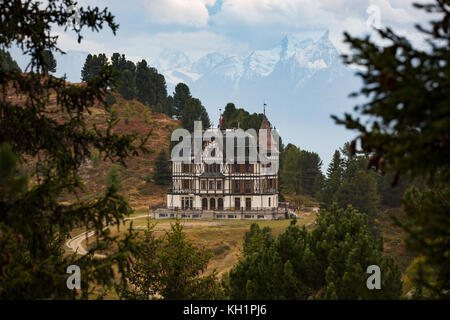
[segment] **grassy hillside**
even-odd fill
[[[170,182],[165,186],[156,186],[152,179],[154,167],[154,162],[160,150],[169,151],[170,137],[173,130],[181,126],[179,121],[173,119],[162,113],[153,113],[149,107],[136,100],[125,100],[118,94],[113,93],[116,100],[111,109],[111,113],[115,113],[119,120],[113,131],[124,134],[136,133],[144,138],[150,131],[151,134],[145,145],[150,152],[127,159],[126,167],[113,163],[108,160],[104,161],[98,153],[93,152],[91,159],[85,159],[85,163],[81,166],[79,172],[85,183],[86,192],[78,194],[81,199],[89,199],[105,189],[107,176],[111,166],[116,166],[120,174],[122,187],[120,193],[127,197],[134,210],[141,211],[148,210],[148,206],[157,206],[164,205],[166,200],[166,192]],[[90,109],[90,114],[86,115],[87,124],[91,129],[94,125],[101,130],[107,128],[107,121],[111,116],[107,110],[99,105]],[[36,158],[27,155],[23,164],[23,169],[30,177],[30,185],[36,182]],[[57,110],[55,94],[51,94],[47,102],[46,111],[50,113]],[[21,96],[17,96],[11,87],[10,97],[20,105],[28,98]],[[66,117],[57,111],[51,116],[64,123]],[[70,202],[73,198],[62,198],[61,201]],[[75,85],[84,85],[80,83]]]
[[[87,189],[90,193],[97,193],[102,191],[105,186],[106,177],[112,165],[116,166],[120,173],[122,186],[121,193],[128,197],[130,203],[135,210],[141,211],[145,210],[150,206],[155,206],[164,205],[166,200],[166,193],[168,186],[159,186],[155,185],[152,179],[154,167],[154,161],[160,150],[169,150],[170,137],[172,131],[180,126],[179,121],[172,119],[165,114],[157,113],[153,113],[149,107],[144,105],[136,100],[127,101],[118,95],[115,95],[117,101],[112,107],[112,111],[118,115],[119,121],[116,126],[115,131],[122,134],[137,133],[141,136],[145,136],[150,132],[152,132],[145,146],[149,149],[149,153],[145,154],[141,154],[128,160],[125,167],[107,161],[103,161],[95,154],[81,169],[81,174],[85,181]],[[105,123],[108,115],[102,108],[94,109],[90,121],[93,124],[100,124]]]

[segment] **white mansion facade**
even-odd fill
[[[268,133],[264,143],[265,161],[250,161],[251,146],[259,146],[253,150],[260,152],[261,146],[259,139],[245,132],[245,143],[239,145],[236,141],[235,134],[237,129],[219,129],[223,140],[222,148],[218,148],[218,142],[213,139],[202,143],[201,161],[195,161],[193,156],[187,161],[176,161],[172,159],[172,185],[167,194],[167,209],[160,209],[155,214],[155,218],[170,218],[180,216],[184,218],[213,219],[275,219],[284,217],[284,211],[278,209],[278,152],[273,146],[278,147],[278,143],[272,143],[273,136],[267,120],[264,114],[261,126]],[[244,161],[227,161],[230,151],[234,151],[233,156],[235,160],[239,149],[243,149]],[[226,139],[235,139],[234,150],[227,150]]]

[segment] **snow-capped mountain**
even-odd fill
[[[183,68],[184,67],[192,65],[189,57],[180,51],[168,49],[164,49],[160,54],[156,62],[155,67],[159,70],[163,70]]]
[[[343,64],[339,53],[325,32],[319,39],[302,39],[295,35],[285,35],[275,47],[264,50],[256,50],[244,55],[228,55],[213,51],[190,64],[180,55],[173,54],[169,57],[175,57],[173,64],[158,64],[164,67],[157,69],[165,75],[170,94],[177,83],[182,82],[188,84],[193,95],[199,98],[208,110],[212,121],[216,124],[219,116],[219,108],[223,108],[229,102],[235,103],[237,107],[243,107],[251,112],[262,112],[263,100],[268,104],[267,112],[270,120],[278,129],[285,142],[292,142],[304,148],[318,152],[326,164],[329,160],[334,150],[350,139],[351,134],[343,128],[336,126],[330,118],[330,114],[341,114],[345,111],[350,111],[355,102],[348,99],[348,95],[359,88],[360,82],[354,75],[354,71]],[[320,150],[318,150],[316,139],[321,139]]]
[[[266,111],[271,123],[277,127],[285,143],[290,142],[309,150],[317,151],[326,164],[331,158],[333,151],[351,138],[351,133],[343,128],[336,126],[330,118],[330,114],[341,114],[345,111],[350,111],[355,102],[348,99],[348,94],[358,89],[360,85],[359,79],[355,78],[353,70],[342,64],[339,53],[330,40],[327,32],[317,39],[303,39],[295,35],[288,35],[281,37],[279,43],[273,47],[263,50],[256,50],[243,55],[214,52],[205,55],[194,61],[181,51],[164,49],[156,60],[148,59],[166,78],[168,93],[172,93],[177,83],[183,82],[189,85],[193,96],[198,97],[205,106],[213,123],[217,125],[219,117],[219,108],[223,109],[228,102],[233,102],[238,107],[242,107],[251,112],[262,112],[263,101],[267,103]],[[68,51],[66,55],[57,55],[57,77],[65,74],[70,82],[80,82],[81,69],[88,53],[79,51]],[[12,49],[11,53],[24,70],[30,58],[22,56],[19,49]]]
[[[188,57],[180,52],[165,49],[156,61],[156,65],[159,71],[166,75],[169,85],[176,85],[180,80],[195,86],[195,82],[205,79],[220,78],[233,82],[233,87],[238,88],[241,81],[253,81],[258,79],[270,77],[273,73],[282,73],[290,78],[296,87],[319,70],[332,67],[340,64],[338,52],[329,39],[327,31],[321,38],[315,41],[311,39],[300,40],[292,35],[286,35],[276,47],[266,50],[255,50],[244,56],[232,55],[227,55],[217,52],[209,53],[191,64]]]

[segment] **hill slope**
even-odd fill
[[[87,189],[90,193],[97,193],[102,191],[105,186],[106,177],[112,165],[115,165],[120,173],[122,187],[120,193],[128,197],[130,203],[135,210],[145,210],[150,206],[156,206],[165,205],[167,186],[158,186],[152,181],[152,177],[154,168],[154,161],[160,150],[169,150],[171,132],[176,128],[180,127],[179,121],[172,119],[165,114],[157,113],[152,113],[151,109],[136,100],[125,100],[119,94],[114,94],[117,100],[111,109],[118,114],[119,121],[115,127],[115,131],[124,134],[138,133],[139,136],[146,136],[151,130],[151,134],[145,146],[151,151],[146,154],[141,154],[127,160],[126,167],[119,166],[108,161],[103,161],[95,156],[82,167],[80,172],[85,181]],[[99,124],[104,123],[109,116],[103,108],[94,108],[91,117],[88,121],[92,124],[95,123]]]

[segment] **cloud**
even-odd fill
[[[414,23],[427,21],[429,17],[419,10],[413,8],[410,3],[404,4],[403,0],[282,0],[139,0],[130,8],[119,2],[111,2],[111,10],[120,26],[117,36],[113,37],[111,33],[106,31],[99,34],[86,32],[85,37],[80,45],[70,36],[61,32],[60,45],[67,50],[82,50],[94,53],[103,52],[110,54],[114,52],[122,52],[135,59],[143,58],[155,59],[164,48],[174,49],[182,51],[194,60],[203,54],[215,51],[231,54],[239,54],[249,50],[270,48],[280,43],[283,36],[288,33],[321,35],[325,30],[329,30],[329,38],[342,53],[348,51],[347,45],[343,43],[343,32],[347,31],[354,36],[361,36],[368,33],[376,34],[366,24],[368,16],[367,9],[369,5],[377,5],[380,9],[382,27],[391,26],[395,30],[401,30],[404,35],[413,37],[415,43],[421,40],[420,34],[415,33]],[[217,7],[213,15],[207,13],[212,7]],[[94,0],[94,4],[103,7],[100,0]]]
[[[316,1],[300,0],[287,0],[283,1],[275,0],[224,0],[221,11],[216,17],[223,22],[228,21],[238,22],[239,24],[251,26],[277,25],[306,26],[305,21],[319,20],[325,13],[318,8]]]
[[[414,17],[409,14],[404,8],[393,8],[388,0],[370,0],[371,4],[379,7],[380,9],[381,19],[398,24],[404,24],[411,23],[415,21]]]
[[[177,24],[195,27],[203,27],[208,24],[209,14],[207,6],[212,7],[216,0],[152,0],[150,1],[141,1],[147,11],[152,22],[160,24]]]
[[[224,35],[204,30],[199,31],[189,32],[161,32],[154,34],[140,34],[130,38],[128,46],[133,47],[135,43],[136,54],[140,51],[144,56],[153,57],[157,57],[162,50],[166,48],[181,51],[188,55],[193,60],[194,60],[207,53],[215,51],[224,52],[237,52],[248,51],[249,49],[245,44],[236,40],[232,40]]]
[[[58,47],[65,51],[73,50],[74,51],[84,51],[94,53],[103,53],[109,51],[106,43],[90,40],[85,37],[79,44],[77,38],[74,33],[66,32],[59,30],[54,30],[51,34],[59,37],[57,41]]]
[[[115,37],[111,37],[111,41],[99,41],[99,34],[87,34],[79,45],[74,35],[54,30],[54,34],[59,36],[58,41],[58,45],[64,50],[71,50],[86,51],[93,54],[104,53],[109,56],[116,52],[124,53],[130,59],[135,62],[145,59],[152,64],[164,48],[179,50],[188,55],[191,60],[195,60],[199,58],[203,55],[215,51],[230,53],[236,53],[247,52],[250,50],[247,44],[235,39],[231,39],[224,35],[205,30],[184,32],[182,31],[174,32],[166,32],[148,33],[140,32],[133,35],[125,34],[119,34]]]

